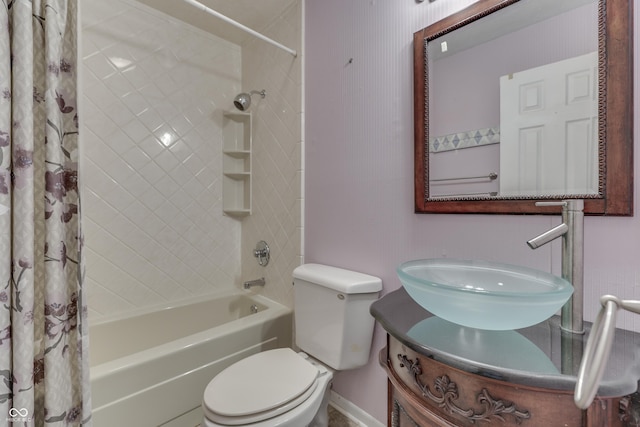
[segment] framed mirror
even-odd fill
[[[599,215],[633,215],[633,91],[632,0],[480,0],[465,9],[414,33],[414,136],[415,210],[419,213],[558,213],[558,208],[534,206],[537,200],[585,199],[585,213]]]

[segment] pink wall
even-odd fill
[[[306,0],[306,69],[305,262],[318,262],[373,274],[383,279],[385,293],[400,287],[394,268],[401,262],[415,258],[438,257],[481,258],[525,265],[560,274],[560,249],[557,242],[534,251],[525,245],[527,239],[559,222],[559,216],[418,215],[413,212],[412,33],[470,4],[473,0],[453,0],[433,2],[361,0]],[[592,319],[598,308],[597,297],[608,292],[626,298],[640,299],[640,218],[607,218],[589,217],[585,222],[585,299],[587,318]],[[383,422],[386,418],[386,382],[384,373],[377,363],[377,353],[385,344],[385,332],[377,326],[371,362],[365,368],[337,374],[334,390]],[[620,320],[621,327],[640,331],[640,316],[623,315]],[[634,0],[636,53],[640,52],[639,21],[640,0]],[[639,83],[637,70],[634,93],[636,111],[640,111]],[[636,179],[635,201],[639,199],[640,179]],[[634,129],[638,135],[639,120]]]

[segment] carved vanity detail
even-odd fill
[[[371,312],[388,333],[386,347],[380,351],[379,361],[388,376],[388,425],[392,427],[446,427],[496,425],[502,426],[559,427],[619,427],[640,426],[640,396],[636,391],[639,378],[632,378],[632,372],[640,372],[640,335],[627,331],[617,333],[620,338],[612,353],[615,357],[607,388],[600,392],[588,410],[582,411],[573,402],[575,375],[561,373],[562,367],[554,372],[553,366],[565,364],[559,350],[559,333],[554,332],[558,319],[518,331],[531,345],[544,348],[540,355],[553,362],[550,370],[534,358],[520,362],[507,361],[504,368],[499,366],[500,361],[509,359],[508,347],[496,349],[496,365],[482,356],[491,352],[481,348],[478,352],[479,360],[471,360],[475,350],[472,340],[462,354],[450,354],[428,344],[429,334],[436,330],[422,328],[424,321],[433,317],[412,301],[403,289],[398,289],[373,304]],[[610,378],[618,376],[617,371],[622,375],[618,380]],[[633,390],[616,394],[616,390]],[[620,349],[624,350],[627,355],[620,354]],[[514,347],[512,354],[519,354]],[[532,372],[525,371],[530,365]],[[509,341],[511,345],[520,341]]]
[[[475,400],[484,407],[482,412],[475,412],[474,409],[463,409],[455,405],[459,398],[459,394],[457,384],[450,379],[448,375],[443,375],[435,378],[433,385],[437,394],[433,394],[427,385],[422,384],[421,377],[422,373],[419,357],[414,361],[403,354],[397,354],[400,361],[399,367],[405,367],[412,374],[415,386],[417,385],[423,397],[435,403],[447,413],[451,415],[458,415],[473,423],[477,421],[484,421],[489,422],[495,420],[505,421],[505,416],[509,414],[513,416],[517,424],[520,424],[523,420],[531,418],[530,412],[518,410],[513,403],[493,399],[486,388],[482,388],[481,392],[477,393]]]
[[[617,414],[621,399],[600,400],[594,403],[583,421],[583,413],[574,405],[572,392],[542,389],[511,384],[467,373],[421,355],[403,345],[393,337],[389,337],[388,347],[381,352],[381,362],[387,371],[389,382],[389,403],[390,425],[394,427],[417,426],[423,427],[458,426],[467,426],[493,423],[506,426],[585,426],[596,427],[625,425]]]

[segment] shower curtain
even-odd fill
[[[82,290],[83,272],[80,253],[82,242],[79,218],[78,163],[77,68],[77,0],[2,0],[0,21],[0,370],[0,425],[73,426],[90,424],[90,406],[86,306]]]

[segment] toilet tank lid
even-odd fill
[[[378,292],[382,290],[382,282],[380,278],[373,276],[340,268],[318,264],[304,264],[294,269],[293,274],[294,279],[298,279],[313,283],[347,294],[354,294]]]

